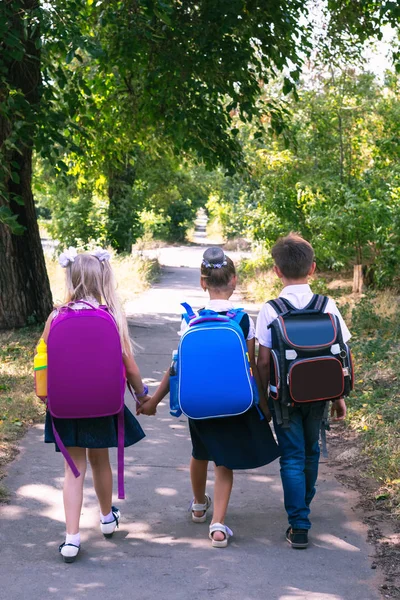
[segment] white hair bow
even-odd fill
[[[90,253],[94,256],[101,262],[108,260],[110,260],[111,256],[111,255],[107,250],[99,248],[98,248],[93,251]]]
[[[60,254],[59,259],[59,264],[64,268],[65,268],[71,263],[73,263],[77,255],[77,251],[74,247],[70,247],[62,253]]]

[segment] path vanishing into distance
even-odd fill
[[[317,495],[312,506],[312,527],[309,549],[301,551],[291,549],[284,538],[287,522],[284,510],[278,462],[253,471],[236,472],[227,523],[235,533],[227,549],[213,549],[208,538],[208,524],[193,524],[188,511],[191,494],[188,466],[191,448],[186,419],[170,417],[167,402],[163,402],[156,417],[139,417],[147,436],[145,440],[126,450],[126,500],[113,502],[121,508],[122,516],[120,527],[111,540],[105,540],[99,531],[99,516],[90,474],[88,470],[81,524],[82,552],[74,564],[63,564],[57,550],[64,537],[64,520],[62,500],[62,457],[54,452],[53,447],[43,443],[43,425],[34,426],[21,441],[19,457],[10,465],[5,482],[11,492],[11,503],[0,507],[0,549],[1,581],[0,598],[6,600],[132,600],[321,600],[379,600],[378,575],[371,567],[373,547],[366,543],[367,531],[356,512],[357,496],[338,482],[324,461],[321,466]],[[130,330],[136,345],[137,360],[146,382],[153,391],[170,362],[171,352],[178,344],[180,301],[187,300],[196,308],[203,306],[206,297],[199,286],[199,266],[204,247],[190,247],[158,250],[163,266],[160,282],[128,305]],[[213,493],[213,473],[210,465],[208,491]],[[251,314],[256,315],[258,306],[244,304]],[[111,454],[116,475],[116,450]],[[134,410],[131,399],[126,402]]]

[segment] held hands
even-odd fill
[[[140,405],[137,406],[136,415],[145,414],[143,415],[150,416],[155,415],[157,411],[156,409],[158,402],[154,401],[154,397],[147,395],[140,399]]]
[[[332,403],[331,408],[331,417],[333,422],[342,421],[345,419],[347,410],[346,405],[344,398],[341,398]],[[335,414],[336,412],[336,416],[335,418]]]

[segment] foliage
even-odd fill
[[[235,236],[240,232],[257,244],[270,248],[278,236],[296,229],[310,240],[315,248],[320,266],[325,269],[346,269],[356,263],[365,265],[369,281],[377,286],[400,285],[400,256],[399,221],[400,215],[400,173],[397,157],[400,136],[398,91],[400,78],[388,73],[385,82],[379,82],[371,73],[347,68],[341,71],[316,70],[312,84],[307,79],[298,88],[299,101],[288,100],[287,133],[286,140],[257,136],[253,125],[238,125],[249,170],[246,174],[237,174],[224,180],[208,204],[211,214],[219,219],[227,237]],[[268,86],[264,92],[267,96],[275,91]]]
[[[400,391],[398,376],[397,358],[400,341],[400,321],[397,308],[398,298],[386,293],[366,296],[353,310],[352,319],[352,330],[353,336],[352,345],[356,361],[356,393],[352,395],[349,405],[349,423],[352,428],[361,433],[365,454],[370,458],[370,473],[380,481],[385,497],[391,501],[395,513],[399,514],[398,510],[400,498],[400,447],[398,429],[400,414],[398,399]]]

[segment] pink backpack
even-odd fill
[[[80,474],[57,432],[52,418],[61,418],[83,419],[118,415],[118,497],[124,499],[124,397],[126,382],[119,331],[113,318],[105,306],[95,307],[85,301],[79,301],[89,307],[81,310],[72,309],[73,303],[61,309],[58,315],[53,319],[47,343],[48,361],[48,395],[47,406],[52,419],[52,426],[56,442],[76,478]]]

